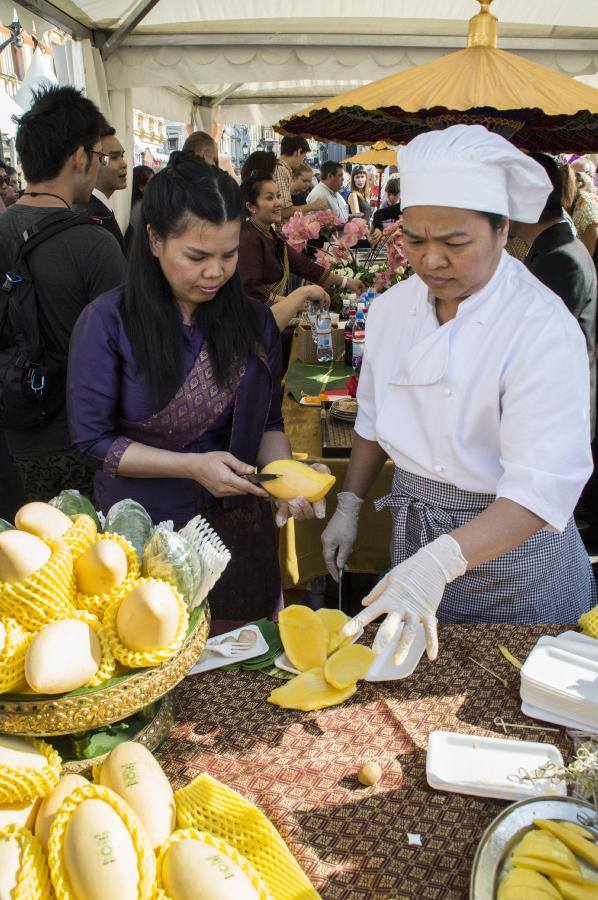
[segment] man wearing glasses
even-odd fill
[[[14,266],[25,231],[41,223],[45,217],[89,201],[92,190],[97,185],[100,166],[109,166],[110,158],[102,149],[101,135],[110,128],[97,107],[72,87],[52,87],[37,94],[32,107],[21,117],[15,143],[27,185],[21,197],[0,216],[0,281]],[[66,371],[69,341],[73,327],[81,311],[94,298],[122,283],[125,275],[125,260],[116,240],[108,231],[91,221],[50,236],[32,252],[29,261],[37,302],[39,323],[47,353]],[[72,450],[68,428],[66,403],[46,424],[29,429],[4,432],[9,451],[19,471],[27,500],[48,500],[65,488],[76,488],[89,497],[92,491],[93,475]],[[3,491],[0,474],[0,508]]]
[[[78,204],[75,208],[77,212],[93,217],[116,238],[124,254],[125,250],[124,238],[111,206],[111,199],[115,191],[125,189],[127,185],[127,167],[124,148],[117,138],[114,128],[107,126],[105,133],[101,135],[103,157],[101,159],[102,164],[99,169],[96,183],[89,201],[85,204]]]

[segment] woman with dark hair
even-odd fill
[[[133,167],[131,205],[131,210],[129,224],[125,233],[124,240],[127,253],[129,252],[134,230],[139,227],[141,220],[141,207],[144,192],[151,180],[155,174],[155,170],[146,165],[141,165]]]
[[[368,176],[366,170],[362,167],[354,167],[351,173],[350,191],[347,202],[351,214],[364,217],[369,224],[372,211],[370,200],[370,191],[368,183]]]
[[[392,640],[388,653],[400,665],[418,632],[424,633],[430,660],[438,655],[437,619],[444,622],[571,623],[595,604],[596,589],[589,560],[571,514],[591,469],[587,348],[579,326],[560,299],[504,250],[511,221],[536,223],[554,187],[542,166],[499,135],[477,125],[460,125],[419,135],[399,151],[405,253],[415,274],[391,288],[369,312],[351,459],[337,509],[323,535],[324,556],[334,576],[345,565],[356,536],[360,505],[388,457],[396,464],[392,491],[376,504],[390,509],[393,521],[392,568],[363,602],[366,608],[344,629],[347,636],[382,615],[387,615],[373,644],[378,653]]]
[[[276,183],[267,173],[254,172],[241,183],[241,190],[245,208],[246,220],[242,228],[239,250],[239,274],[246,294],[270,306],[281,331],[287,326],[293,317],[306,308],[309,299],[318,300],[321,305],[329,305],[329,298],[323,287],[339,286],[348,290],[357,292],[363,289],[360,281],[336,275],[292,248],[282,236],[277,233],[274,226],[280,224],[282,209],[281,196]],[[286,294],[291,273],[313,283]]]
[[[253,152],[249,155],[241,168],[240,174],[242,180],[246,179],[252,172],[258,171],[266,173],[273,176],[277,158],[275,152],[259,150]]]
[[[148,227],[135,232],[126,284],[92,302],[79,317],[71,343],[67,389],[70,427],[74,446],[96,465],[95,504],[104,512],[116,501],[130,497],[144,505],[154,522],[172,519],[178,528],[199,513],[207,518],[232,553],[232,561],[209,598],[215,618],[250,619],[275,612],[281,589],[272,511],[266,493],[243,478],[270,461],[292,455],[280,412],[280,338],[274,320],[266,306],[245,297],[236,270],[240,224],[241,201],[238,185],[230,176],[186,153],[177,153],[152,181],[143,197],[143,219]],[[290,503],[290,512],[298,518],[324,514],[301,499]],[[285,521],[289,507],[281,505],[276,520]]]

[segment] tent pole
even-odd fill
[[[149,13],[160,0],[140,0],[120,26],[108,38],[101,48],[101,55],[104,60],[108,59],[118,48],[125,39]]]

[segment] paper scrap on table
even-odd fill
[[[407,833],[408,841],[408,846],[422,846],[422,842],[421,835],[417,833]]]

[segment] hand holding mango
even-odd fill
[[[295,460],[283,459],[270,462],[260,470],[262,474],[275,474],[280,476],[276,480],[265,482],[263,486],[271,496],[275,497],[277,502],[276,524],[282,528],[290,516],[297,519],[324,518],[326,509],[324,498],[336,481],[325,464],[317,463],[310,466]]]

